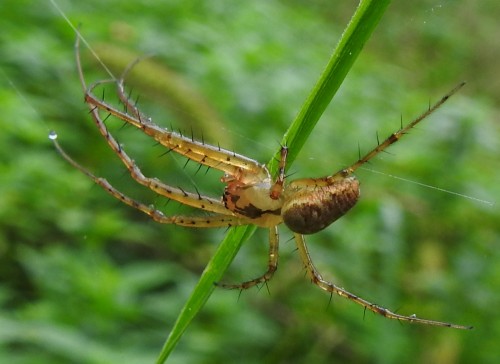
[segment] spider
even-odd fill
[[[237,284],[217,284],[225,288],[242,290],[265,283],[271,279],[278,266],[278,225],[284,223],[293,233],[301,260],[311,281],[321,289],[348,299],[379,315],[401,321],[461,329],[469,329],[473,327],[420,318],[413,314],[408,316],[393,312],[377,304],[372,303],[323,278],[313,264],[303,236],[319,232],[341,217],[355,205],[359,197],[359,181],[352,175],[356,170],[404,136],[407,132],[437,109],[463,86],[464,82],[459,84],[407,125],[403,126],[351,165],[329,176],[317,178],[303,178],[286,183],[286,163],[288,148],[282,145],[277,176],[273,178],[266,166],[252,159],[225,149],[198,141],[154,124],[150,118],[143,114],[125,93],[124,81],[133,64],[127,68],[119,79],[98,81],[88,86],[85,80],[80,59],[79,43],[78,38],[75,47],[76,66],[90,114],[100,133],[136,182],[167,198],[206,212],[208,216],[167,216],[153,206],[144,204],[129,197],[111,185],[106,179],[96,176],[72,159],[59,145],[55,131],[49,134],[57,150],[66,161],[85,174],[113,197],[142,212],[157,222],[196,228],[211,228],[253,224],[269,230],[269,254],[267,271],[259,277]],[[223,196],[219,199],[205,196],[168,185],[157,179],[145,176],[140,169],[108,130],[101,114],[114,117],[137,128],[171,151],[175,152],[192,161],[223,172],[221,182],[225,184]],[[123,112],[94,95],[94,89],[106,83],[114,83],[117,88],[117,94],[124,107]]]

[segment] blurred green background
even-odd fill
[[[395,176],[496,203],[500,194],[500,81],[498,77],[500,4],[496,1],[394,1],[291,170],[292,178],[327,175],[353,162],[361,152],[374,147],[377,133],[383,138],[426,108],[461,80],[469,81],[466,87],[406,138],[356,174],[362,183],[362,199],[354,210],[326,230],[307,238],[314,260],[324,277],[371,301],[405,314],[475,326],[471,332],[404,324],[381,318],[340,297],[331,297],[310,284],[303,271],[289,231],[281,227],[281,257],[279,270],[267,289],[242,292],[217,289],[169,359],[175,363],[322,363],[345,362],[370,363],[496,363],[500,355],[500,245],[498,207],[407,182]],[[74,32],[49,1],[1,1],[0,57],[0,361],[12,363],[153,363],[181,308],[226,230],[202,230],[159,225],[109,196],[58,156],[47,137],[49,130],[57,130],[60,142],[76,160],[136,199],[164,208],[168,213],[191,213],[190,209],[161,200],[133,182],[100,137],[88,115],[77,76],[73,54]],[[132,94],[158,124],[180,130],[266,163],[277,149],[279,141],[311,89],[356,6],[355,2],[306,1],[163,1],[149,2],[97,1],[73,2],[60,0],[58,4],[114,73],[119,74],[128,60],[143,55],[155,55],[131,74]],[[223,189],[218,172],[201,170],[169,153],[131,128],[109,119],[108,125],[147,174],[184,188],[218,196]],[[259,231],[243,248],[225,279],[235,283],[261,274],[267,263],[267,231]],[[84,46],[84,69],[88,82],[110,77]],[[113,91],[106,88],[105,99],[115,102]]]

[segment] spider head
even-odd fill
[[[287,188],[285,200],[283,204],[281,213],[284,223],[294,232],[301,234],[313,234],[325,228],[342,216],[355,205],[359,197],[360,192],[359,187],[359,182],[354,176],[330,181],[327,179],[312,179],[293,181]]]

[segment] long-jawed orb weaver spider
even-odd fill
[[[53,131],[49,136],[62,157],[86,175],[111,195],[126,204],[144,213],[157,222],[198,228],[223,227],[252,224],[269,229],[269,257],[267,271],[259,277],[239,284],[219,284],[223,287],[233,289],[246,289],[270,280],[278,266],[278,225],[283,223],[293,232],[299,254],[311,281],[323,290],[346,298],[384,317],[401,321],[461,329],[470,329],[471,327],[398,314],[351,293],[339,286],[324,279],[314,266],[305,243],[304,235],[316,233],[327,227],[342,216],[355,205],[359,197],[359,183],[353,174],[357,169],[404,136],[407,132],[437,109],[463,86],[464,82],[459,84],[407,125],[403,126],[350,166],[329,176],[318,178],[305,178],[286,183],[286,169],[287,147],[282,147],[277,177],[273,180],[266,166],[254,160],[217,146],[212,146],[158,126],[138,109],[125,93],[124,80],[131,67],[127,68],[120,78],[96,82],[88,86],[84,78],[80,57],[79,42],[77,38],[75,49],[77,70],[91,116],[99,131],[113,151],[126,167],[134,180],[160,195],[186,205],[208,212],[209,216],[167,216],[152,206],[134,200],[113,187],[106,179],[98,177],[72,159],[61,147],[57,141],[57,134]],[[168,185],[157,179],[146,176],[107,129],[101,114],[114,117],[137,128],[168,149],[200,164],[224,172],[221,182],[226,184],[222,199],[208,197]],[[106,83],[116,83],[118,96],[126,111],[121,111],[94,95],[94,89]]]

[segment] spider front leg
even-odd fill
[[[294,234],[299,253],[308,275],[313,283],[322,289],[332,294],[337,294],[354,302],[375,313],[390,319],[414,323],[445,327],[460,329],[472,329],[472,327],[437,321],[419,318],[414,315],[407,316],[398,314],[376,304],[371,303],[364,299],[349,292],[333,283],[326,281],[316,269],[312,261],[305,242],[303,235],[299,234]]]
[[[260,276],[251,280],[238,284],[233,284],[217,283],[217,285],[223,288],[228,289],[241,289],[239,290],[247,289],[262,283],[266,283],[272,278],[274,274],[277,269],[279,256],[279,240],[278,227],[276,226],[269,229],[269,247],[268,268],[266,272]]]
[[[54,132],[50,132],[49,137],[52,141],[56,149],[64,159],[91,179],[113,197],[132,207],[144,213],[157,222],[165,224],[172,224],[182,226],[203,228],[208,227],[225,227],[239,225],[243,225],[247,223],[245,220],[234,216],[223,214],[217,214],[209,216],[180,216],[182,215],[168,216],[164,215],[161,211],[156,209],[151,205],[147,205],[136,200],[124,194],[111,185],[106,179],[96,176],[72,159],[57,142],[57,134]]]

